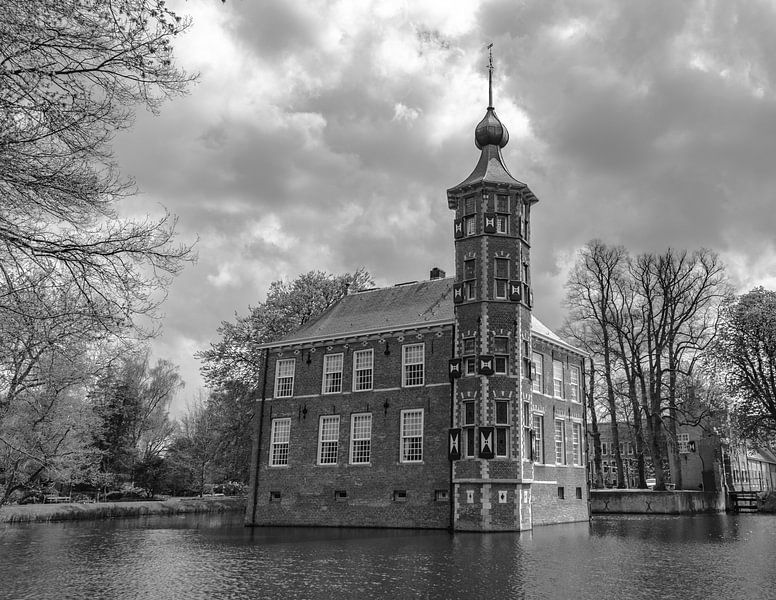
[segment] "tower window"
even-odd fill
[[[524,460],[532,460],[532,448],[531,421],[530,402],[523,402],[523,446]]]
[[[464,218],[464,225],[465,235],[467,236],[476,235],[476,216],[470,216]]]
[[[494,339],[494,360],[495,366],[494,370],[496,374],[508,374],[509,344],[509,338],[504,336],[496,336]]]
[[[463,371],[464,375],[474,375],[476,372],[475,345],[475,338],[473,337],[463,338]]]
[[[475,443],[476,439],[475,434],[475,403],[472,401],[464,402],[464,410],[463,421],[465,426],[463,430],[464,440],[465,456],[470,457],[475,457]]]
[[[495,204],[496,218],[496,232],[502,234],[509,234],[509,196],[497,195]]]
[[[498,457],[508,457],[509,422],[508,401],[496,401],[496,413],[495,417],[496,427],[495,455]]]
[[[473,197],[469,197],[464,199],[464,215],[471,215],[475,214],[476,210],[476,199]]]
[[[507,299],[508,295],[509,265],[509,259],[503,258],[495,258],[494,264],[495,286],[495,299]]]
[[[464,300],[472,300],[476,299],[476,259],[464,260]]]

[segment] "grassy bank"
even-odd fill
[[[189,513],[202,513],[236,511],[244,511],[246,501],[244,497],[204,497],[202,498],[175,498],[155,501],[83,503],[13,505],[0,507],[0,523],[15,523],[46,522],[72,520],[90,520],[158,515],[171,515]]]

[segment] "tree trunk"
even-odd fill
[[[593,444],[594,479],[593,484],[593,488],[604,488],[603,484],[601,450],[600,433],[598,427],[597,416],[595,411],[594,392],[594,365],[591,360],[589,392],[587,396],[588,404],[588,410],[590,415],[591,433]]]

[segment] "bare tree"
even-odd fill
[[[168,9],[163,0],[6,0],[0,13],[0,266],[0,311],[17,313],[37,309],[27,316],[46,319],[50,314],[38,304],[14,304],[12,292],[22,286],[30,292],[64,287],[79,294],[78,310],[109,331],[133,323],[135,316],[154,313],[170,280],[192,256],[190,248],[173,243],[175,218],[168,213],[159,219],[129,220],[117,218],[115,203],[134,192],[134,183],[120,175],[110,145],[114,133],[131,126],[136,105],[156,112],[164,99],[182,93],[192,78],[173,65],[172,40],[190,24]]]
[[[591,352],[599,357],[602,363],[600,371],[605,383],[607,406],[611,419],[612,439],[617,470],[617,488],[625,488],[624,471],[620,449],[614,377],[614,366],[611,316],[615,290],[615,282],[626,267],[627,253],[623,247],[609,247],[599,240],[592,240],[580,251],[577,261],[569,276],[566,286],[566,305],[569,311],[566,329]]]

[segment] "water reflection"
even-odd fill
[[[685,600],[736,597],[756,600],[776,597],[776,517],[757,515],[726,516],[606,518],[587,523],[539,528],[523,534],[456,534],[395,530],[243,528],[240,515],[153,517],[137,520],[0,526],[0,598],[326,598],[518,598],[631,599],[681,597]]]

